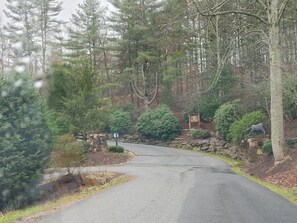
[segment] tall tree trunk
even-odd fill
[[[275,162],[275,164],[283,160],[285,147],[284,134],[283,110],[282,83],[282,70],[281,47],[280,38],[279,15],[278,0],[271,0],[270,4],[270,8],[268,7],[269,31],[269,41],[270,67],[270,76],[271,98],[271,132],[272,146]]]

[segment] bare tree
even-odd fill
[[[287,0],[255,0],[242,5],[242,7],[232,7],[235,5],[233,0],[223,0],[216,3],[213,7],[209,7],[201,1],[197,2],[191,0],[188,4],[193,4],[196,8],[198,13],[204,16],[212,17],[212,16],[236,14],[244,15],[255,19],[255,31],[262,33],[268,45],[269,54],[270,70],[271,105],[271,135],[273,151],[275,160],[275,164],[283,160],[286,147],[284,137],[283,110],[282,83],[283,70],[282,69],[282,54],[280,32],[280,23],[289,4],[293,4],[293,1]],[[256,9],[251,7],[251,5],[256,5]],[[228,5],[229,8],[224,7]]]

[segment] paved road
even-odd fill
[[[99,168],[101,170],[116,171],[135,176],[134,180],[89,198],[63,210],[54,213],[36,222],[43,223],[171,223],[175,222],[182,223],[297,223],[297,207],[279,196],[260,186],[246,179],[231,172],[229,166],[222,161],[208,156],[192,152],[152,146],[125,144],[123,145],[137,155],[133,160],[125,164],[113,167]],[[98,168],[90,168],[87,171],[98,171]]]

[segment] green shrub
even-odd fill
[[[202,119],[206,121],[208,121],[212,120],[214,116],[216,111],[222,104],[223,103],[221,98],[217,96],[213,95],[209,95],[211,96],[205,96],[200,98],[198,106],[199,108],[199,113]]]
[[[45,107],[42,102],[37,91],[33,86],[29,78],[24,75],[19,74],[6,79],[0,79],[0,87],[1,91],[0,100],[0,187],[0,211],[4,209],[14,209],[19,208],[33,201],[38,194],[37,186],[42,179],[42,173],[47,166],[51,150],[51,134],[45,114]]]
[[[110,151],[108,152],[120,153],[124,153],[124,148],[121,146],[109,146],[108,150]]]
[[[267,153],[272,154],[273,152],[272,148],[272,144],[271,140],[267,141],[262,147],[262,151],[265,153]],[[286,144],[289,148],[293,148],[294,144],[295,144],[294,140],[290,139],[286,139]]]
[[[147,137],[164,140],[170,140],[174,138],[180,134],[181,130],[180,125],[177,119],[173,114],[168,107],[163,105],[164,106],[160,106],[153,110],[149,110],[145,112],[138,118],[136,127],[138,132]]]
[[[262,151],[265,153],[269,153],[269,154],[273,153],[272,148],[272,144],[271,140],[267,141],[262,147]]]
[[[203,139],[208,138],[212,135],[211,134],[208,130],[198,129],[194,129],[196,130],[192,130],[191,133],[192,137],[196,139]]]
[[[56,112],[57,111],[51,110],[47,112],[47,114],[49,126],[54,135],[61,135],[71,133],[74,129],[74,128],[71,124],[71,123],[69,119],[65,114]]]
[[[261,122],[264,123],[266,122],[266,118],[264,113],[260,111],[254,111],[256,112],[252,112],[245,115],[239,120],[236,121],[232,123],[229,129],[230,135],[229,133],[229,137],[234,143],[238,143],[242,140],[246,139],[249,132],[248,132],[245,130],[251,126],[251,125],[256,124]]]
[[[189,115],[192,114],[198,114],[199,112],[198,100],[197,99],[193,99],[189,104],[188,103],[186,107],[183,111],[184,121],[187,122],[189,121]]]
[[[284,77],[283,84],[283,104],[285,117],[289,119],[295,119],[297,116],[297,73],[295,74],[289,74]]]
[[[197,114],[199,113],[202,119],[206,121],[208,121],[212,120],[214,116],[217,109],[221,106],[223,102],[221,98],[217,96],[213,95],[205,95],[207,96],[203,96],[198,99],[196,99],[187,105],[183,112],[184,114],[184,120],[188,122],[188,118],[189,114]]]
[[[86,152],[85,145],[81,141],[77,141],[75,137],[73,135],[67,134],[57,137],[57,139],[54,148],[54,152],[52,153],[51,162],[53,167],[59,168],[63,167],[67,168],[68,173],[71,173],[73,168],[79,167],[83,164],[84,164],[86,156]]]
[[[286,143],[289,148],[293,148],[295,144],[295,141],[292,139],[291,138],[287,138],[286,141]]]
[[[127,132],[131,126],[132,124],[131,118],[129,113],[121,109],[122,110],[118,110],[112,113],[109,118],[110,120],[110,129],[112,132],[116,132],[120,134],[123,134]]]
[[[216,129],[221,137],[222,137],[222,139],[227,141],[230,140],[229,137],[229,128],[233,122],[239,119],[240,117],[241,112],[240,110],[239,101],[237,100],[233,100],[235,101],[224,103],[226,104],[221,105],[219,109],[216,112],[214,117],[214,121]]]

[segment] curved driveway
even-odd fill
[[[128,144],[122,144],[125,148],[135,153],[136,157],[127,163],[111,167],[95,167],[89,168],[85,171],[115,171],[135,176],[133,180],[75,204],[36,221],[42,223],[171,223],[175,222],[183,223],[297,223],[297,210],[296,206],[261,186],[231,172],[229,166],[222,161],[209,156],[193,152],[153,146]]]

